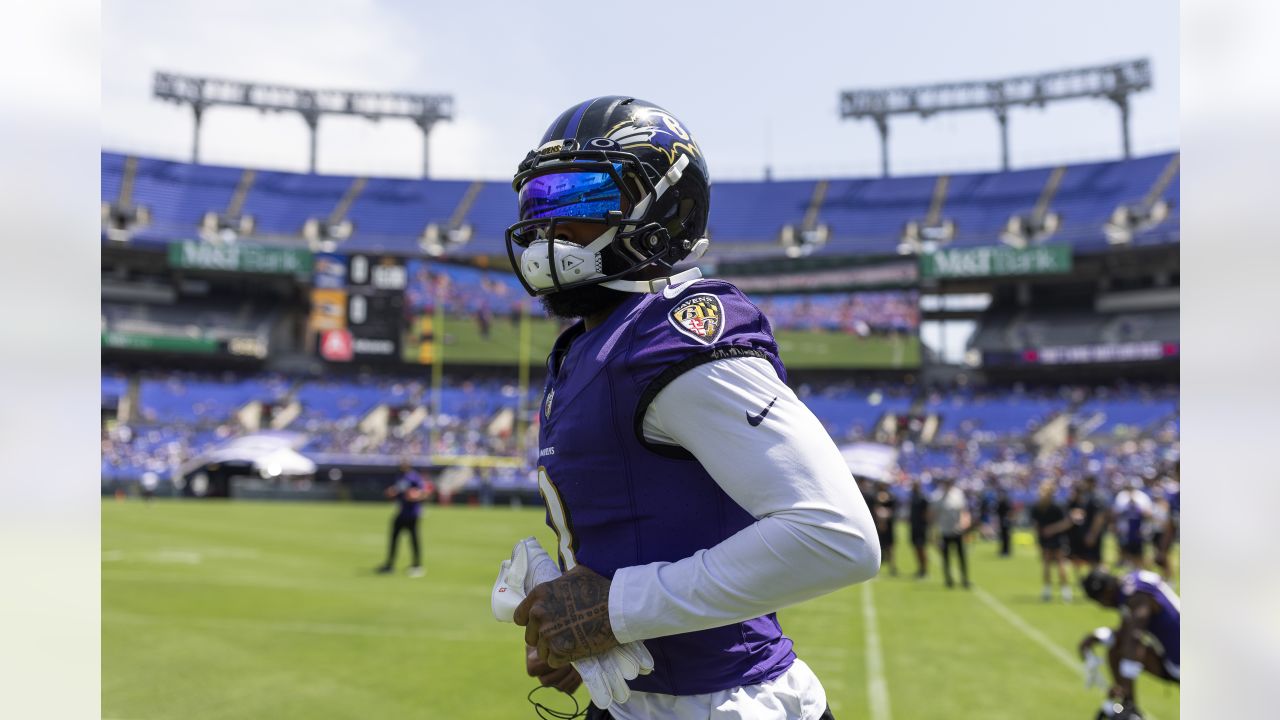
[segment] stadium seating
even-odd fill
[[[101,391],[102,405],[104,408],[113,407],[117,405],[120,399],[126,395],[128,391],[128,379],[123,375],[107,372],[102,373]]]
[[[410,255],[422,253],[418,242],[428,224],[448,219],[463,196],[470,183],[463,181],[439,181],[425,182],[420,180],[372,178],[346,214],[354,227],[354,234],[346,246],[352,250],[379,251]]]
[[[830,180],[824,194],[814,192],[820,180],[722,182],[713,184],[709,234],[713,239],[712,252],[722,257],[777,248],[783,226],[799,227],[812,208],[812,219],[831,231],[824,254],[893,254],[908,221],[924,221],[938,183],[938,175]],[[344,248],[420,256],[420,240],[429,223],[446,230],[453,224],[471,226],[471,240],[446,252],[457,255],[503,255],[503,231],[515,218],[515,203],[509,182],[372,178],[352,200],[344,215],[354,229]],[[1132,159],[1067,166],[1047,207],[1061,217],[1061,227],[1049,240],[1068,242],[1085,251],[1108,247],[1103,227],[1118,206],[1137,203],[1150,193],[1175,155],[1164,154]],[[227,212],[244,170],[139,157],[130,195],[132,203],[150,209],[152,222],[134,232],[133,242],[151,243],[192,237],[206,212]],[[1030,213],[1055,170],[1048,168],[949,175],[939,218],[956,222],[955,247],[997,244],[1010,215]],[[240,213],[255,217],[257,235],[267,241],[296,236],[309,218],[329,218],[354,184],[354,177],[259,171],[245,192]],[[1176,175],[1160,195],[1171,207],[1167,220],[1135,233],[1133,244],[1178,242],[1179,186]],[[118,202],[124,186],[125,155],[102,153],[102,200]]]
[[[1048,167],[1032,170],[1022,170],[998,173],[952,176],[942,215],[956,223],[957,234],[952,247],[990,245],[997,238],[1008,220],[1013,214],[1030,212],[1052,171]]]
[[[975,394],[956,392],[943,397],[932,398],[926,406],[929,411],[942,416],[941,430],[956,430],[961,423],[967,423],[966,433],[982,436],[1015,436],[1030,432],[1056,414],[1068,409],[1070,402],[1064,398],[1033,395],[1017,392],[1008,392]]]
[[[306,175],[282,172],[259,171],[246,197],[240,214],[253,216],[257,232],[266,235],[298,235],[306,222],[309,218],[328,218],[352,183],[354,178],[344,176]],[[226,208],[212,208],[221,211]]]
[[[504,237],[506,228],[516,220],[516,200],[509,181],[485,182],[477,195],[466,219],[473,229],[473,240],[458,250],[459,254],[480,255],[502,255],[506,253]]]
[[[1156,427],[1160,423],[1175,417],[1178,411],[1178,400],[1176,395],[1153,396],[1134,393],[1124,393],[1117,396],[1111,395],[1098,397],[1082,404],[1076,409],[1074,416],[1078,424],[1092,428],[1091,435],[1098,436],[1139,432]]]
[[[407,401],[410,396],[409,386],[387,381],[372,383],[356,383],[349,381],[327,380],[323,381],[309,381],[302,383],[296,392],[296,398],[302,405],[301,418],[304,423],[309,420],[334,421],[347,418],[353,421],[358,420],[380,404],[399,404]]]
[[[250,401],[273,401],[281,399],[288,390],[288,382],[281,377],[271,376],[241,378],[233,376],[225,380],[184,373],[173,373],[166,376],[143,378],[139,385],[138,402],[141,416],[147,423],[171,423],[184,424],[219,423],[228,421],[234,411]]]
[[[293,378],[277,375],[207,375],[173,372],[138,377],[137,414],[127,422],[103,427],[103,484],[134,481],[148,471],[166,477],[182,462],[240,433],[233,416],[249,400],[284,402],[294,397],[301,404],[301,415],[288,426],[309,436],[303,452],[319,462],[361,459],[392,464],[403,456],[452,455],[513,455],[518,445],[512,433],[490,433],[490,424],[503,411],[528,410],[525,467],[477,474],[462,489],[479,490],[487,481],[494,490],[536,491],[536,422],[539,388],[531,388],[524,404],[513,384],[504,381],[451,378],[440,393],[439,408],[411,432],[374,439],[358,429],[359,421],[380,404],[432,407],[436,399],[421,378]],[[1072,475],[1094,473],[1116,486],[1176,459],[1179,427],[1177,386],[1088,388],[1075,386],[1042,391],[1010,388],[924,392],[902,384],[860,385],[846,383],[798,386],[797,393],[840,443],[873,439],[877,423],[887,413],[924,412],[941,416],[940,430],[930,444],[903,442],[898,466],[911,477],[955,476],[974,491],[995,477],[1010,489],[1016,502],[1031,502],[1038,482],[1047,473]],[[1079,432],[1077,443],[1038,457],[1026,442],[1029,433],[1049,419],[1068,413]],[[131,377],[109,369],[102,378],[103,407],[110,410],[127,391]]]
[[[936,178],[920,176],[889,179],[860,179],[832,181],[819,214],[819,221],[827,224],[831,233],[827,252],[845,254],[863,253],[870,254],[883,254],[895,252],[900,237],[907,222],[913,219],[923,219],[927,212]]]
[[[805,403],[823,423],[833,437],[840,441],[864,439],[868,437],[877,421],[887,412],[902,413],[910,410],[913,400],[908,390],[901,387],[868,388],[832,386],[814,390],[802,387],[798,394]]]
[[[102,152],[101,157],[101,186],[102,200],[112,202],[117,201],[120,197],[125,165],[125,156],[117,153]]]
[[[169,240],[192,238],[196,233],[200,223],[207,212],[222,212],[227,209],[243,171],[237,168],[196,165],[148,158],[139,158],[132,188],[132,202],[147,207],[151,215],[151,222],[144,232],[135,236],[135,241],[162,242]],[[116,199],[104,195],[103,201]]]
[[[737,182],[713,183],[708,231],[714,246],[718,243],[777,243],[783,226],[789,224],[800,225],[812,196],[815,180],[803,181]]]

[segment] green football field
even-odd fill
[[[523,673],[522,629],[492,620],[488,597],[498,566],[516,540],[533,533],[549,548],[554,540],[540,509],[428,508],[423,522],[426,577],[376,576],[370,571],[382,558],[391,508],[379,505],[172,501],[149,504],[104,500],[102,530],[102,706],[104,719],[389,718],[499,719],[536,717],[525,696],[535,683]],[[1082,634],[1117,617],[1085,601],[1041,603],[1038,565],[1028,535],[1023,534],[1012,559],[998,559],[990,542],[971,544],[973,590],[946,590],[935,572],[923,583],[909,578],[915,560],[900,558],[901,578],[882,577],[781,612],[783,626],[824,683],[835,716],[842,719],[1091,719],[1102,697],[1098,689],[1085,690],[1074,648]],[[1155,720],[1178,719],[1179,690],[1143,677],[1138,686],[1139,705]],[[400,570],[409,559],[402,547]]]
[[[775,333],[784,363],[790,368],[914,368],[920,365],[919,339],[914,335],[893,337],[875,335],[866,337],[837,332],[780,330]],[[482,335],[476,320],[465,317],[450,317],[444,322],[443,349],[446,367],[453,363],[517,364],[519,356],[519,329],[507,318],[497,318],[492,322],[488,336]],[[531,331],[530,356],[532,364],[540,366],[545,360],[559,331],[557,323],[543,318],[530,320]],[[413,363],[418,356],[418,346],[406,342],[403,358]]]

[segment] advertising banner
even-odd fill
[[[1047,244],[1023,249],[1003,246],[945,249],[920,256],[920,271],[923,278],[965,278],[1069,273],[1072,268],[1071,246],[1067,244]]]
[[[306,276],[313,272],[312,253],[306,249],[267,247],[238,243],[225,245],[189,240],[169,244],[168,261],[173,268],[272,274],[288,274]]]

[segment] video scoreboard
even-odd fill
[[[355,253],[351,255],[324,253],[315,255],[309,331],[314,334],[316,351],[323,360],[336,363],[357,362],[400,362],[402,336],[405,325],[405,293],[409,280],[403,258]]]

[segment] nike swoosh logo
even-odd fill
[[[746,412],[747,420],[750,425],[754,427],[760,425],[763,421],[778,398],[776,397],[765,407],[763,411],[756,415]]]
[[[662,291],[663,297],[667,299],[672,299],[677,296],[698,279],[694,279],[672,286],[665,287]]]

